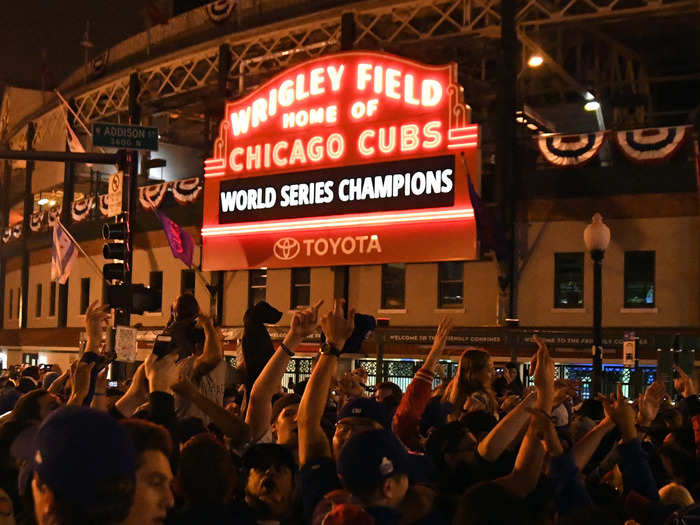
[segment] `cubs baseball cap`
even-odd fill
[[[370,419],[379,423],[385,429],[389,429],[391,423],[389,415],[384,405],[378,402],[374,398],[358,397],[350,400],[342,407],[338,414],[338,421],[348,417],[360,417]]]
[[[34,442],[35,451],[33,459],[34,469],[42,483],[46,484],[56,495],[69,501],[89,503],[98,500],[100,486],[103,482],[120,479],[129,479],[135,483],[136,456],[132,442],[125,428],[107,413],[80,406],[69,406],[58,409],[48,416],[38,430]]]
[[[291,405],[298,404],[301,402],[301,398],[298,394],[294,393],[290,393],[281,396],[273,403],[272,410],[272,414],[271,421],[274,423],[278,417],[281,412],[287,407]]]
[[[421,476],[421,466],[418,460],[408,452],[393,432],[386,430],[373,430],[354,435],[343,448],[337,460],[337,471],[345,486],[351,491],[357,488],[372,487],[378,486],[383,480],[395,474],[406,474],[411,480]]]

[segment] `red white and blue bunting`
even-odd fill
[[[100,212],[102,216],[107,217],[109,213],[108,194],[103,194],[98,196],[99,206]]]
[[[48,214],[47,221],[48,226],[52,228],[56,223],[60,216],[62,210],[62,206],[55,206],[49,210]]]
[[[139,201],[142,208],[149,209],[152,207],[158,208],[162,202],[171,183],[166,182],[161,184],[140,187],[138,191],[139,193]]]
[[[630,130],[615,132],[616,143],[627,158],[635,162],[646,162],[661,161],[669,158],[677,152],[686,137],[689,126],[675,126],[673,127],[653,128]]]
[[[183,205],[195,201],[199,196],[202,190],[202,182],[199,178],[195,177],[193,178],[185,179],[174,182],[172,186],[172,193],[175,199],[178,203]]]
[[[17,239],[21,238],[23,230],[23,226],[21,222],[20,223],[16,223],[12,228],[12,236]]]
[[[236,4],[235,0],[217,0],[206,5],[206,10],[209,17],[213,22],[220,23],[229,18]]]
[[[31,214],[30,219],[30,229],[34,232],[38,232],[41,228],[43,220],[45,215],[45,211],[41,211],[37,213]]]
[[[538,138],[539,149],[546,160],[555,165],[563,167],[568,167],[581,165],[589,161],[597,155],[604,141],[605,135],[605,131],[592,133],[571,135],[553,134],[540,134]]]
[[[12,237],[13,228],[11,227],[7,227],[3,229],[2,234],[2,242],[4,243],[8,243]]]
[[[72,205],[71,212],[72,219],[76,222],[81,222],[88,217],[94,201],[94,197],[88,197],[74,202]]]

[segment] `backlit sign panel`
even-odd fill
[[[211,158],[205,161],[205,188],[202,267],[206,270],[399,262],[474,258],[476,243],[474,221],[466,184],[467,166],[472,177],[479,177],[478,126],[469,122],[470,110],[463,102],[455,65],[429,66],[384,53],[348,52],[307,61],[283,72],[247,96],[227,104]],[[442,245],[416,249],[415,241]]]

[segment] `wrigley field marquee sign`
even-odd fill
[[[479,180],[479,126],[470,123],[470,109],[463,103],[462,90],[457,84],[456,65],[430,66],[383,53],[347,52],[307,61],[283,72],[247,96],[227,104],[211,158],[205,160],[205,170],[202,267],[207,270],[295,267],[474,259],[476,255],[476,235],[473,211],[468,197],[467,173]]]

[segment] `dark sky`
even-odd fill
[[[86,21],[90,20],[90,38],[95,45],[91,52],[93,56],[128,37],[144,30],[146,25],[144,12],[145,0],[0,0],[1,9],[0,20],[0,81],[22,87],[41,88],[42,49],[46,50],[48,67],[58,84],[83,63],[83,49],[80,45],[86,26]]]

